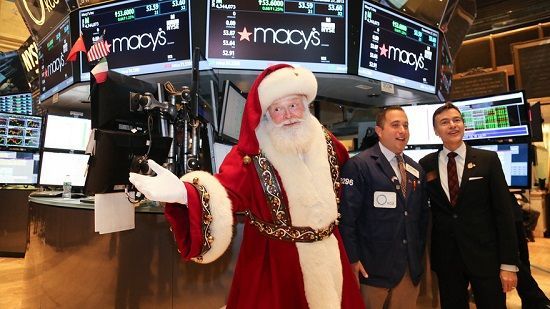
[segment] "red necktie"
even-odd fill
[[[407,180],[406,171],[403,158],[401,154],[399,154],[395,156],[397,160],[398,164],[399,171],[400,171],[401,182],[400,184],[402,193],[406,198]]]
[[[457,170],[455,158],[458,154],[454,152],[447,153],[448,158],[447,169],[449,196],[450,202],[452,206],[456,205],[459,190],[459,186]]]

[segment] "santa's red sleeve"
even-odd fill
[[[220,257],[228,247],[231,241],[233,229],[233,218],[231,202],[224,187],[213,175],[202,171],[197,171],[186,174],[181,178],[187,190],[188,198],[188,205],[174,204],[166,204],[165,215],[169,223],[179,252],[183,259],[190,260],[200,263],[209,263]]]

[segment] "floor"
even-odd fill
[[[23,280],[24,274],[24,259],[16,258],[8,258],[0,257],[0,308],[4,308],[17,309],[22,308],[21,304],[22,294],[25,289]],[[529,243],[532,267],[532,273],[542,290],[550,297],[550,239],[538,238],[533,242]],[[517,309],[521,308],[521,301],[515,291],[507,295],[507,304],[509,309]],[[433,307],[431,298],[424,296],[419,301],[418,308],[438,308],[437,306]],[[475,309],[475,304],[470,307]]]

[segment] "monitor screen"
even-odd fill
[[[530,188],[530,182],[531,178],[530,171],[530,158],[529,151],[530,145],[527,143],[520,143],[516,144],[502,144],[480,145],[473,146],[473,147],[497,152],[498,156],[499,157],[508,186],[515,188]]]
[[[431,153],[438,151],[438,147],[434,147],[432,148],[414,148],[406,149],[403,151],[405,155],[409,156],[411,158],[416,162],[418,163],[420,159],[421,159],[425,156]]]
[[[509,138],[529,138],[529,121],[527,112],[528,107],[522,91],[517,91],[504,94],[471,99],[467,99],[453,102],[453,104],[459,108],[463,116],[465,129],[464,140],[480,142],[485,139],[490,140]],[[440,103],[434,104],[408,106],[403,106],[408,118],[409,124],[411,128],[410,132],[409,145],[425,145],[442,144],[441,139],[435,135],[433,128],[433,114],[438,107],[443,105]]]
[[[347,0],[323,1],[319,0],[301,1],[282,0],[280,1],[235,1],[225,4],[207,0],[206,57],[215,68],[245,69],[261,70],[272,64],[283,62],[298,66],[304,66],[315,72],[338,73],[347,73]]]
[[[29,92],[23,93],[4,95],[0,95],[0,112],[11,113],[23,114],[32,115],[32,94]]]
[[[134,112],[130,110],[130,97],[132,93],[144,94],[146,92],[154,94],[157,92],[157,88],[153,84],[109,70],[106,81],[100,84],[93,84],[90,91],[91,101],[91,120],[92,128],[96,128],[112,130],[120,130],[129,131],[133,129],[142,130],[146,128],[146,116],[144,112]]]
[[[452,102],[461,110],[464,119],[465,133],[464,140],[485,139],[503,138],[512,137],[529,137],[529,124],[527,103],[523,91],[518,91],[500,95],[457,101]]]
[[[30,36],[21,46],[18,50],[19,55],[21,63],[23,66],[27,81],[29,84],[38,79],[39,75],[38,48],[38,46],[34,40]]]
[[[44,151],[42,155],[39,184],[43,185],[62,186],[64,181],[67,177],[68,174],[70,178],[72,186],[82,187],[84,186],[89,155],[85,154],[50,152]]]
[[[402,106],[407,116],[410,128],[408,145],[435,145],[442,144],[441,139],[434,133],[432,117],[435,111],[438,107],[442,106],[442,104],[430,104],[426,105]]]
[[[0,184],[27,184],[31,185],[37,183],[39,166],[40,157],[39,153],[29,152],[0,151]]]
[[[188,0],[167,1],[151,0],[141,1],[132,0],[112,2],[79,10],[79,25],[85,44],[89,49],[104,33],[104,38],[110,45],[110,53],[108,57],[109,69],[128,75],[137,75],[178,70],[191,68],[191,37],[190,8]],[[90,80],[89,68],[84,59],[81,63],[81,81]]]
[[[363,0],[358,75],[430,93],[436,93],[438,59],[439,51],[439,31],[435,28],[421,23],[405,15],[376,4]]]
[[[43,147],[57,149],[74,150],[85,151],[90,133],[91,127],[91,121],[88,119],[69,117],[58,116],[54,115],[48,115],[46,121],[45,138]]]
[[[47,99],[53,95],[73,84],[73,63],[66,60],[68,54],[72,45],[71,38],[70,23],[70,19],[66,18],[58,27],[41,41],[39,45],[38,57],[40,70],[40,100],[42,101]]]
[[[224,83],[224,91],[219,132],[222,138],[226,139],[230,142],[236,143],[239,138],[242,116],[243,116],[246,98],[239,89],[231,82],[227,80]]]
[[[22,115],[16,114],[0,113],[0,148],[10,148],[33,149],[38,149],[40,145],[42,118],[38,116]]]

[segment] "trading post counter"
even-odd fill
[[[242,236],[242,225],[238,226],[231,248],[217,261],[204,265],[181,261],[161,207],[136,208],[135,229],[121,232],[100,235],[94,231],[94,213],[93,204],[86,204],[74,199],[29,197],[29,243],[25,257],[22,308],[219,308],[225,305]]]

